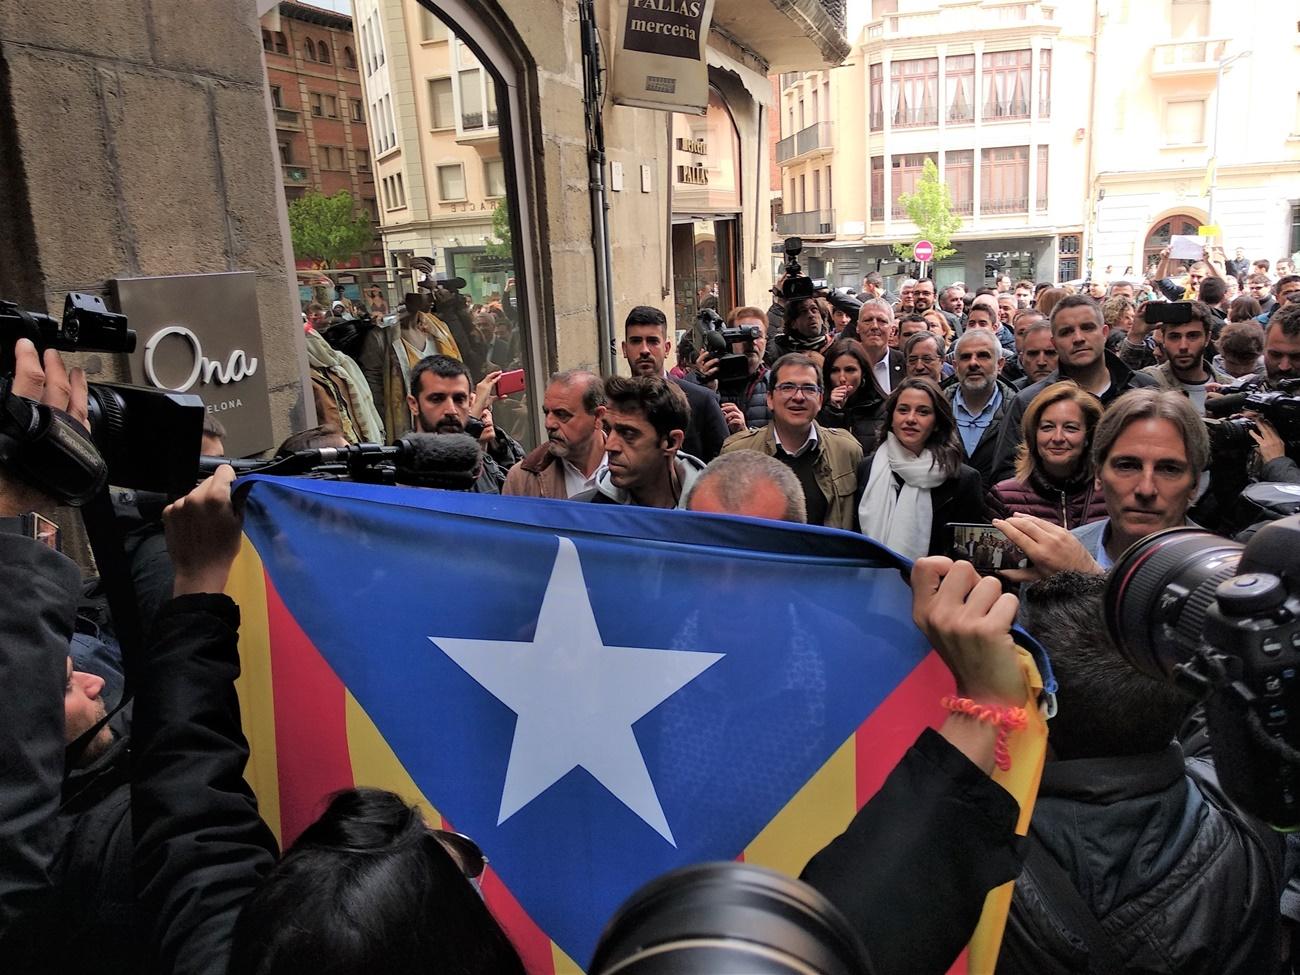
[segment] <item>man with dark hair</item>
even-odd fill
[[[743,450],[723,454],[710,463],[696,480],[687,498],[686,509],[692,511],[730,514],[784,521],[802,524],[807,522],[806,509],[803,488],[790,468],[775,458],[753,450]]]
[[[309,429],[292,434],[279,445],[275,454],[276,458],[288,457],[300,451],[328,448],[338,448],[347,447],[348,443],[337,426],[325,422]]]
[[[808,523],[852,530],[856,514],[854,500],[857,485],[856,470],[862,458],[862,448],[849,431],[820,426],[815,419],[823,403],[820,368],[809,356],[794,353],[782,357],[772,367],[769,403],[773,418],[764,428],[736,433],[725,442],[722,452],[753,450],[774,457],[791,468],[803,488]]]
[[[1268,315],[1277,305],[1277,300],[1271,293],[1272,281],[1267,273],[1259,272],[1252,272],[1246,279],[1245,294],[1259,302],[1261,309],[1261,315]]]
[[[1147,355],[1145,340],[1148,328],[1145,313],[1151,305],[1145,302],[1138,308],[1128,335],[1120,348],[1120,359],[1133,368],[1140,368],[1142,373],[1153,377],[1162,388],[1180,390],[1188,396],[1199,414],[1204,415],[1207,384],[1230,385],[1234,379],[1207,362],[1205,357],[1213,329],[1220,323],[1211,307],[1203,301],[1190,302],[1190,322],[1165,324],[1161,327],[1160,344],[1165,354],[1165,361],[1155,365],[1144,365]],[[1216,284],[1222,289],[1221,279],[1209,278],[1202,283],[1202,290]]]
[[[1020,361],[1020,356],[1024,348],[1024,337],[1030,327],[1044,321],[1043,313],[1031,307],[1019,309],[1013,316],[1011,325],[1015,344],[1015,353],[1007,357],[1003,363],[1000,378],[1013,386],[1025,377],[1026,373]]]
[[[1196,299],[1203,303],[1211,309],[1220,324],[1226,320],[1226,310],[1223,306],[1227,292],[1227,287],[1223,279],[1218,277],[1207,277],[1201,282]]]
[[[1234,384],[1247,377],[1264,376],[1263,349],[1264,330],[1252,320],[1227,323],[1220,332],[1218,343],[1218,351],[1213,360],[1213,367],[1232,376]]]
[[[1279,278],[1272,288],[1272,304],[1266,308],[1261,301],[1261,313],[1257,320],[1263,325],[1267,326],[1273,315],[1290,303],[1300,301],[1300,275],[1293,274]]]
[[[1016,300],[1017,308],[1022,310],[1030,308],[1034,295],[1034,282],[1028,279],[1021,279],[1014,284],[1013,293]]]
[[[501,494],[567,500],[594,487],[606,461],[603,419],[605,412],[604,384],[599,376],[589,371],[575,369],[553,375],[544,395],[543,410],[547,441],[529,453],[509,470]]]
[[[1060,686],[1058,714],[1048,724],[1049,752],[1030,825],[1025,866],[1016,883],[997,970],[1008,975],[1048,972],[1169,972],[1204,973],[1278,971],[1282,841],[1263,825],[1246,817],[1222,793],[1208,755],[1187,756],[1174,737],[1191,703],[1170,684],[1150,678],[1131,668],[1108,638],[1102,615],[1104,577],[1066,572],[1026,587],[1020,621],[1044,643]]]
[[[200,456],[224,456],[225,452],[224,441],[227,436],[227,432],[219,420],[205,413],[202,432]]]
[[[896,330],[900,349],[904,346],[909,338],[916,334],[929,331],[929,324],[921,314],[911,313],[903,316],[898,320]]]
[[[622,352],[634,376],[655,376],[663,378],[680,389],[689,404],[690,415],[681,450],[706,463],[718,454],[727,435],[727,425],[716,394],[695,383],[673,379],[666,374],[665,361],[672,349],[666,316],[661,310],[648,306],[637,306],[630,311],[625,321],[625,335],[622,345]],[[796,304],[791,301],[787,310],[786,327],[790,327],[790,316]]]
[[[603,420],[607,466],[597,474],[595,487],[575,496],[573,500],[663,508],[682,508],[693,483],[705,466],[699,459],[681,451],[685,429],[690,419],[689,405],[680,387],[662,376],[638,375],[629,378],[614,376],[604,380],[605,412]]]
[[[927,331],[912,335],[903,344],[903,354],[908,376],[928,378],[938,385],[943,381],[944,358],[946,351],[944,340],[941,335]]]
[[[457,359],[442,355],[433,355],[420,360],[411,371],[411,391],[406,398],[415,432],[440,434],[466,433],[470,423],[473,392],[470,375],[465,365]],[[481,471],[472,489],[476,493],[498,494],[505,482],[505,473],[490,452],[484,446],[480,436]]]
[[[1039,320],[1025,329],[1020,338],[1020,351],[1017,357],[1017,361],[1023,373],[1022,377],[1013,383],[1020,390],[1046,379],[1056,371],[1059,355],[1052,337],[1051,326],[1045,321]]]
[[[789,300],[786,305],[786,312],[783,331],[769,340],[765,358],[770,362],[792,352],[824,352],[833,341],[821,303],[815,296]]]
[[[919,315],[935,307],[936,293],[934,281],[927,278],[918,281],[913,289],[913,313]]]
[[[1108,332],[1098,303],[1085,295],[1067,295],[1053,308],[1050,321],[1053,341],[1058,353],[1057,369],[1048,377],[1024,388],[1013,401],[1004,418],[999,439],[992,484],[1013,476],[1015,456],[1021,442],[1021,419],[1029,403],[1047,386],[1062,379],[1070,379],[1099,398],[1105,406],[1131,389],[1156,385],[1155,378],[1134,371],[1104,347]]]

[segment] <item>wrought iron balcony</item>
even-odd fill
[[[275,111],[276,127],[280,129],[295,130],[300,130],[302,127],[300,111],[278,107],[276,106]]]
[[[1220,38],[1200,38],[1198,39],[1157,44],[1153,46],[1151,72],[1155,77],[1184,76],[1217,73],[1219,64],[1225,53],[1228,40]]]

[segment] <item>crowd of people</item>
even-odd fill
[[[1234,397],[1300,380],[1300,276],[1242,267],[1238,260],[1197,262],[1175,277],[1163,257],[1152,279],[1071,288],[1002,277],[978,292],[909,278],[894,297],[872,273],[859,291],[794,298],[732,309],[725,326],[756,329],[722,353],[704,341],[669,370],[674,335],[662,310],[641,305],[626,314],[621,348],[628,376],[572,369],[549,378],[542,403],[546,441],[528,452],[500,419],[515,407],[495,383],[520,357],[508,315],[479,311],[442,286],[407,296],[394,325],[305,311],[321,426],[295,435],[284,451],[416,434],[473,436],[480,452],[471,491],[773,519],[862,533],[912,560],[913,616],[954,675],[957,691],[941,729],[924,733],[844,833],[814,857],[801,876],[853,925],[877,972],[946,972],[970,936],[989,890],[1016,878],[999,972],[1289,972],[1300,881],[1284,840],[1222,794],[1194,701],[1128,666],[1100,619],[1105,573],[1129,546],[1163,529],[1199,524],[1224,533],[1243,527],[1221,484],[1300,480],[1300,445]],[[484,858],[468,838],[429,829],[400,797],[361,789],[342,793],[282,857],[241,774],[247,757],[236,698],[238,607],[223,593],[241,532],[225,465],[164,515],[170,591],[156,608],[128,710],[114,712],[105,690],[122,672],[74,653],[82,579],[70,561],[31,540],[0,531],[0,574],[22,598],[0,603],[0,756],[0,954],[20,971],[315,972],[523,972],[519,956],[474,889]],[[1027,841],[1016,839],[1017,803],[990,778],[1015,710],[1026,706],[1025,657],[1010,635],[1017,618],[1047,648],[1059,683],[1046,766]],[[85,376],[20,341],[13,392],[86,419]],[[50,501],[0,462],[0,517],[48,507]],[[1244,421],[1250,445],[1210,446],[1220,404]],[[997,572],[981,576],[966,560],[980,548]],[[977,544],[956,525],[990,525]]]

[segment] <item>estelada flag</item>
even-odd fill
[[[228,589],[242,610],[240,697],[251,754],[248,775],[264,817],[286,847],[320,814],[329,793],[356,785],[388,788],[422,807],[432,824],[470,834],[490,859],[483,894],[534,975],[581,971],[615,907],[647,880],[687,863],[740,858],[797,875],[815,852],[841,832],[925,726],[941,724],[940,696],[952,691],[951,677],[912,623],[904,560],[862,536],[840,531],[726,516],[311,480],[244,478],[246,543]],[[1012,735],[1012,771],[1001,780],[1021,804],[1021,833],[1028,825],[1045,749],[1045,726],[1036,708],[1030,729]],[[990,894],[979,929],[955,970],[992,970],[1010,899],[1009,885]],[[1026,656],[1027,700],[1042,688],[1039,671]]]

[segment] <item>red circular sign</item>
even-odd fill
[[[914,259],[921,262],[928,262],[932,259],[934,250],[932,244],[927,240],[920,240],[914,246]]]

